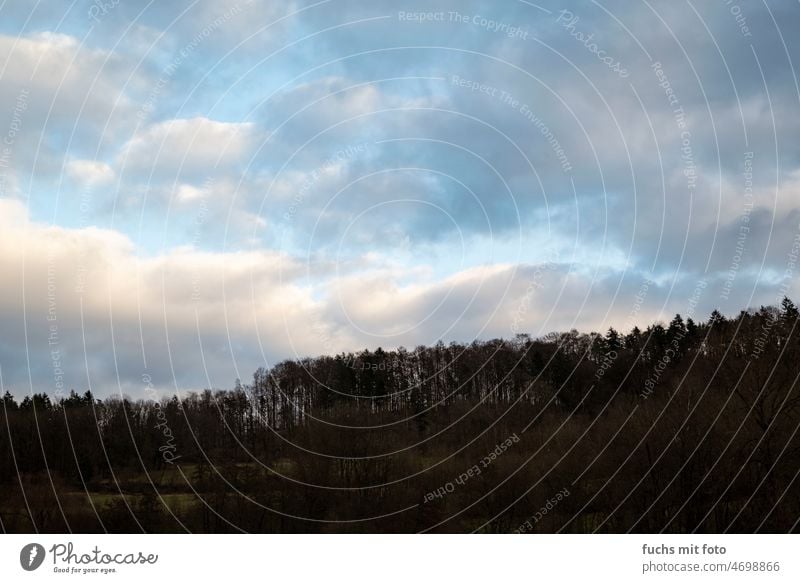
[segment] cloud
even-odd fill
[[[207,253],[181,248],[152,257],[140,256],[129,239],[117,232],[94,228],[68,229],[31,222],[22,204],[16,201],[0,200],[0,269],[9,275],[9,283],[0,296],[0,320],[4,331],[0,354],[6,384],[19,388],[27,376],[25,351],[30,350],[30,370],[37,388],[54,390],[51,353],[57,350],[70,387],[85,387],[89,382],[103,392],[135,386],[138,376],[147,370],[163,387],[174,383],[199,387],[205,384],[204,362],[213,382],[225,385],[238,374],[234,359],[244,355],[244,374],[251,374],[250,367],[263,360],[255,333],[260,330],[265,355],[270,358],[277,353],[286,355],[284,324],[301,331],[314,304],[309,290],[297,283],[301,265],[287,256],[268,252],[234,253]],[[312,352],[316,344],[313,333],[294,335],[297,349]],[[27,337],[28,346],[10,340]],[[170,362],[179,364],[173,378]]]
[[[131,114],[133,103],[128,91],[133,91],[140,87],[141,75],[132,63],[110,51],[83,46],[79,38],[64,33],[40,32],[26,36],[16,37],[0,35],[0,57],[4,64],[3,74],[0,78],[0,102],[4,111],[11,111],[15,98],[22,92],[29,93],[29,102],[24,121],[24,135],[28,141],[38,140],[40,131],[63,132],[73,135],[73,147],[80,150],[85,144],[96,149],[100,144],[119,136],[123,129],[133,127],[135,120]],[[128,92],[123,89],[127,83]]]
[[[141,375],[147,373],[165,390],[228,386],[237,377],[247,379],[258,366],[274,364],[280,359],[373,347],[413,346],[442,339],[469,342],[476,338],[513,337],[518,331],[541,335],[553,330],[627,328],[680,313],[702,319],[721,302],[718,293],[723,280],[710,278],[698,289],[700,280],[678,274],[645,284],[650,276],[634,270],[573,264],[564,256],[538,264],[497,264],[464,268],[442,278],[420,265],[410,269],[367,257],[353,264],[326,264],[271,251],[207,252],[181,246],[155,255],[143,255],[127,237],[114,231],[95,228],[69,229],[33,222],[20,202],[0,199],[0,268],[9,282],[0,296],[0,325],[4,331],[0,359],[6,385],[18,392],[27,390],[29,373],[35,390],[65,390],[91,387],[100,394],[121,391],[137,396],[142,390]],[[731,292],[729,305],[744,306],[757,274],[742,272]],[[644,285],[647,300],[632,313]],[[769,289],[757,296],[771,303]],[[698,295],[697,308],[688,301]]]
[[[65,169],[67,175],[80,185],[95,187],[93,186],[107,185],[115,179],[115,173],[112,167],[106,163],[94,160],[71,160],[66,164]]]
[[[127,171],[145,177],[154,174],[160,178],[191,177],[245,163],[256,138],[252,123],[231,123],[215,121],[202,116],[189,119],[174,119],[150,125],[141,130],[123,145],[116,163]]]

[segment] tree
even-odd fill
[[[684,353],[685,341],[687,333],[687,329],[680,314],[676,314],[669,326],[667,330],[667,340],[672,346],[676,357],[678,358]]]
[[[717,326],[726,322],[725,317],[715,308],[711,313],[708,322],[709,326]]]
[[[641,331],[638,326],[634,326],[632,330],[626,335],[625,340],[625,348],[628,349],[633,350],[638,352],[641,348],[642,339],[642,335]]]
[[[800,315],[800,312],[793,302],[787,297],[785,295],[781,303],[781,314],[783,319],[785,323],[792,324],[797,320]]]
[[[51,409],[52,405],[49,396],[45,393],[35,393],[31,396],[26,396],[20,405],[20,409],[27,410],[33,409],[40,413]]]
[[[619,333],[612,327],[609,327],[605,337],[607,351],[618,351],[622,346],[621,338]]]
[[[670,339],[674,339],[676,337],[683,338],[686,334],[686,327],[682,318],[680,314],[676,314],[672,321],[671,321],[668,329],[668,333],[670,337]]]
[[[15,411],[18,409],[18,405],[13,397],[9,391],[6,391],[3,397],[3,403],[5,411]]]

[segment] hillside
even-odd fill
[[[786,298],[780,307],[761,307],[728,320],[716,312],[704,323],[680,318],[622,334],[612,329],[602,334],[556,333],[537,339],[528,337],[387,351],[377,350],[283,362],[228,390],[208,390],[158,402],[146,399],[146,385],[138,398],[95,398],[89,393],[56,398],[40,393],[18,402],[7,392],[2,411],[3,438],[0,442],[0,518],[5,532],[239,532],[660,532],[797,532],[800,513],[800,465],[797,308]]]

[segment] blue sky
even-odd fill
[[[729,314],[798,293],[793,260],[800,234],[800,93],[796,71],[800,9],[796,3],[604,2],[347,2],[98,2],[4,2],[0,7],[0,262],[7,281],[0,299],[0,366],[4,386],[21,395],[32,390],[86,390],[142,396],[144,373],[165,391],[224,387],[284,358],[367,348],[405,346],[571,329],[627,328],[689,312],[703,320],[714,307]]]

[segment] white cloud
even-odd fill
[[[71,160],[66,164],[65,169],[68,176],[79,184],[90,186],[95,186],[106,185],[112,182],[115,177],[115,171],[106,163],[94,160]]]
[[[135,121],[130,111],[131,101],[122,88],[126,83],[135,88],[141,82],[140,75],[132,65],[113,53],[82,46],[78,38],[60,33],[44,32],[20,38],[0,35],[0,60],[4,67],[0,82],[0,102],[4,109],[13,107],[13,100],[24,90],[30,93],[30,104],[25,116],[24,124],[32,138],[39,138],[38,131],[43,127],[63,126],[83,132],[90,128],[95,139],[101,139],[99,131],[105,126],[104,139],[112,137],[119,128],[126,126],[131,127]]]
[[[17,201],[0,200],[0,269],[10,281],[0,298],[0,323],[5,339],[25,337],[23,315],[27,321],[32,376],[42,389],[54,390],[49,364],[50,349],[60,349],[63,367],[72,386],[85,386],[84,341],[90,361],[89,374],[99,390],[107,392],[116,386],[115,366],[120,368],[123,385],[134,382],[143,369],[142,348],[150,360],[149,370],[163,385],[171,382],[169,358],[180,363],[177,382],[199,387],[204,383],[203,363],[204,357],[213,381],[225,386],[235,377],[234,357],[243,359],[243,374],[249,375],[261,358],[256,330],[260,333],[267,358],[288,355],[284,322],[292,329],[297,349],[310,354],[321,349],[314,332],[305,331],[309,313],[316,309],[309,290],[296,283],[301,270],[296,260],[267,250],[242,253],[205,253],[182,248],[151,257],[140,256],[128,238],[116,232],[94,228],[68,229],[29,222],[25,208]],[[25,362],[25,345],[1,342],[0,360],[7,382],[16,387],[28,374],[19,364]],[[55,333],[58,344],[48,344],[51,333]],[[230,334],[233,352],[227,347]]]
[[[69,385],[64,389],[87,387],[87,374],[97,392],[107,394],[120,388],[136,396],[138,380],[145,371],[162,386],[193,390],[207,385],[206,371],[213,386],[228,386],[236,376],[247,379],[257,366],[274,364],[279,359],[380,346],[430,344],[439,339],[469,341],[475,338],[512,337],[517,330],[538,335],[574,327],[584,330],[629,327],[631,312],[644,277],[604,268],[597,275],[561,264],[473,266],[438,280],[420,266],[387,270],[377,260],[335,270],[335,265],[310,263],[270,250],[210,253],[182,247],[153,256],[142,256],[128,238],[114,231],[92,228],[74,230],[31,222],[21,202],[0,199],[0,270],[9,282],[0,296],[0,326],[4,331],[4,342],[0,342],[0,361],[7,386],[19,390],[26,385],[28,356],[36,390],[55,390],[52,356],[55,349]],[[679,276],[650,287],[645,303],[636,310],[635,321],[642,325],[686,311],[696,280]],[[705,318],[717,299],[712,284],[700,299],[695,318]],[[737,307],[745,304],[746,274],[729,302]],[[7,339],[27,337],[28,345]]]
[[[197,117],[189,119],[173,119],[148,126],[137,133],[121,148],[117,163],[127,171],[139,173],[146,172],[145,178],[152,172],[166,174],[172,177],[198,174],[246,162],[255,138],[254,128],[252,123],[230,123],[215,121],[205,117]]]
[[[188,184],[182,184],[177,188],[176,197],[180,202],[190,202],[202,199],[205,194],[204,190]]]

